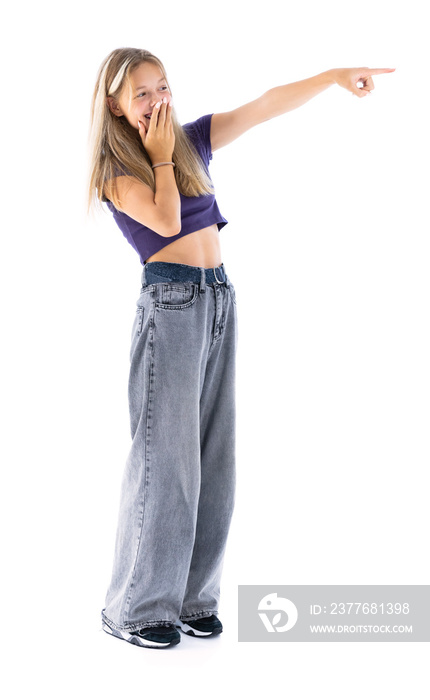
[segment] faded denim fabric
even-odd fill
[[[123,478],[112,576],[102,616],[112,627],[134,631],[146,627],[173,624],[179,619],[192,620],[218,613],[223,559],[234,506],[235,482],[235,362],[237,339],[236,293],[222,266],[213,271],[174,263],[148,263],[143,267],[141,292],[138,299],[131,340],[129,390],[130,421],[132,442]]]

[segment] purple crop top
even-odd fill
[[[177,235],[166,238],[135,220],[123,212],[118,211],[110,200],[106,202],[124,236],[138,253],[142,264],[151,256],[175,240],[186,235],[216,223],[219,230],[229,222],[221,215],[214,195],[210,194],[193,197],[188,197],[180,193],[181,207],[181,230]],[[209,162],[212,158],[210,138],[210,131],[212,114],[208,114],[182,126],[196,148],[204,163],[208,172]]]

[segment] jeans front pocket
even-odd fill
[[[236,293],[233,285],[230,282],[229,287],[230,295],[233,302],[236,306]]]
[[[198,284],[190,282],[169,282],[154,285],[155,289],[155,303],[158,308],[173,310],[179,310],[184,309],[193,305],[198,297],[199,289]]]

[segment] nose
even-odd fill
[[[154,107],[157,102],[161,101],[162,97],[162,95],[160,98],[160,94],[156,92],[155,92],[151,94],[150,103],[151,107]]]
[[[153,108],[157,102],[162,102],[163,98],[166,97],[168,102],[170,101],[170,93],[165,92],[160,95],[161,94],[154,93],[151,95],[150,102],[151,108]]]

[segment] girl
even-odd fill
[[[374,87],[371,75],[395,69],[331,69],[306,80],[273,88],[257,99],[230,112],[205,115],[181,127],[172,105],[172,93],[162,62],[148,51],[128,48],[115,49],[100,66],[92,106],[89,202],[106,202],[124,236],[135,249],[143,266],[140,290],[132,332],[130,359],[129,398],[132,443],[123,479],[112,577],[102,613],[103,629],[110,634],[142,647],[165,648],[181,641],[176,626],[192,636],[204,637],[219,634],[223,630],[218,614],[222,565],[234,504],[235,474],[235,363],[237,328],[235,291],[222,262],[219,232],[227,223],[218,206],[208,168],[213,152],[228,144],[255,125],[296,108],[335,83],[364,98]]]

